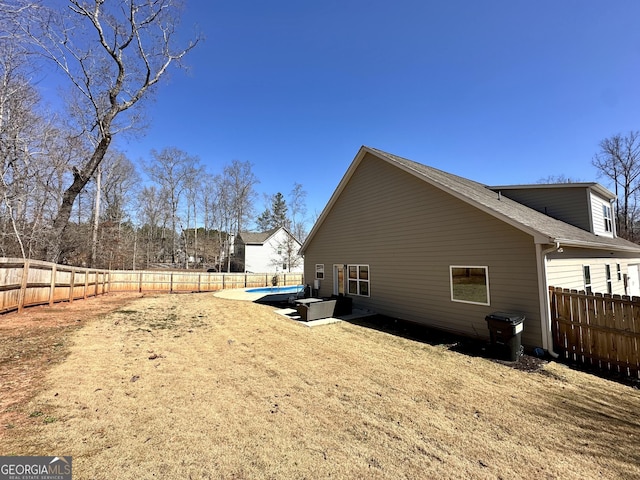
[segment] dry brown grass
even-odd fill
[[[3,425],[1,454],[73,455],[75,478],[275,478],[280,479],[303,478],[543,478],[639,478],[640,391],[550,362],[538,373],[526,373],[490,361],[345,322],[310,329],[275,313],[271,307],[200,294],[145,297],[131,302],[115,311],[81,323],[83,327],[67,333],[68,357],[47,370],[36,397],[11,407],[12,429]]]

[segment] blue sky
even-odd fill
[[[148,157],[149,150],[174,146],[199,157],[209,172],[216,174],[233,159],[252,162],[260,193],[288,193],[296,181],[306,189],[309,216],[320,213],[361,145],[368,145],[487,184],[533,183],[550,175],[564,175],[584,182],[597,180],[591,161],[602,138],[640,128],[640,1],[557,0],[551,1],[486,0],[481,2],[452,0],[338,1],[307,2],[298,0],[248,1],[188,0],[181,28],[188,35],[196,24],[206,38],[187,58],[188,74],[175,70],[147,111],[151,124],[144,137],[117,143],[134,161]]]

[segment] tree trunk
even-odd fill
[[[102,169],[98,166],[96,177],[96,190],[94,212],[93,224],[92,239],[92,247],[91,256],[90,267],[95,267],[96,263],[98,243],[99,214],[100,210],[101,188],[101,177]]]
[[[47,260],[51,262],[57,263],[60,257],[62,237],[72,212],[73,205],[77,197],[87,184],[104,157],[111,141],[111,135],[106,135],[99,142],[89,162],[80,170],[73,168],[74,181],[64,193],[61,204],[53,224],[51,241],[47,253]]]

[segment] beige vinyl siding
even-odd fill
[[[611,207],[611,203],[596,194],[591,194],[591,205],[593,220],[594,233],[597,235],[605,236],[613,238],[613,231],[607,232],[605,228],[603,206]],[[613,209],[611,209],[611,221],[614,222],[613,213]]]
[[[481,338],[489,338],[485,316],[495,311],[510,311],[526,314],[523,342],[531,346],[541,346],[540,322],[535,247],[531,237],[413,176],[371,155],[367,155],[359,165],[305,251],[306,278],[313,278],[315,264],[367,264],[370,269],[370,297],[354,297],[354,305],[369,308],[379,313]],[[491,305],[487,306],[452,302],[449,277],[451,265],[488,266]],[[331,295],[333,285],[333,268],[325,268],[325,279],[321,281],[320,296]]]
[[[605,265],[609,264],[611,268],[611,282],[613,294],[626,295],[624,277],[627,273],[629,263],[638,264],[637,258],[621,258],[617,256],[602,257],[602,252],[564,248],[562,253],[557,253],[550,255],[547,264],[547,277],[549,286],[579,290],[584,290],[583,265],[589,265],[591,273],[591,287],[593,293],[607,293],[606,269]],[[621,266],[622,279],[618,280],[617,272],[617,263]]]
[[[534,188],[521,188],[506,189],[501,192],[505,196],[547,215],[588,231],[592,231],[592,224],[589,209],[589,190],[583,187],[565,188],[559,188],[551,187],[549,188],[538,187]]]

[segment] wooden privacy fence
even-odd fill
[[[240,273],[214,273],[195,271],[118,271],[66,266],[42,261],[7,258],[0,258],[0,313],[21,309],[25,307],[81,299],[110,292],[154,292],[177,293],[218,291],[224,289],[271,286],[275,283],[281,286],[303,284],[303,273],[282,273],[275,275],[271,273],[250,274]]]
[[[594,293],[550,287],[550,295],[551,317],[555,351],[568,360],[634,377],[640,378],[640,297],[634,297]]]

